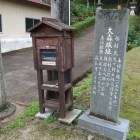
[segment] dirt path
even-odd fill
[[[93,140],[93,139],[90,138],[94,138],[94,140],[95,140],[111,140],[104,137],[105,136],[100,136],[96,134],[92,135],[84,131],[83,131],[71,126],[72,127],[64,125],[63,125],[59,123],[47,124],[43,124],[43,122],[35,122],[31,124],[22,129],[18,130],[8,134],[9,135],[2,135],[0,138],[0,140]],[[89,138],[91,139],[88,139]]]

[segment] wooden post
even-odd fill
[[[65,84],[64,81],[64,72],[60,71],[58,73],[59,80],[58,78],[59,84],[58,82],[59,86],[59,93],[60,107],[60,116],[61,118],[65,118],[66,113],[65,104],[65,97],[64,84]]]
[[[40,113],[43,113],[41,114],[45,113],[45,108],[43,108],[44,98],[44,90],[41,89],[41,85],[43,84],[43,71],[39,68],[38,67],[37,72],[38,86],[39,102]]]

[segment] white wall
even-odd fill
[[[29,33],[26,33],[25,24],[25,19],[26,17],[29,18],[41,19],[41,17],[50,17],[50,10],[48,7],[35,4],[31,2],[27,2],[26,0],[0,0],[0,13],[2,16],[2,33],[0,33],[1,44],[2,48],[2,52],[8,52],[14,50],[18,50],[16,49],[31,47],[32,45],[31,39]]]
[[[0,37],[9,38],[9,37],[14,38],[20,37],[18,38],[25,37],[29,37],[29,33],[26,33],[25,26],[25,18],[27,17],[32,18],[41,19],[41,17],[50,17],[50,13],[49,9],[45,6],[42,6],[28,2],[25,0],[0,0],[0,13],[2,16],[2,27],[3,31],[4,32],[0,33]]]

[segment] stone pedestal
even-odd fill
[[[96,117],[90,116],[90,114],[88,110],[87,112],[80,117],[78,121],[78,127],[88,131],[92,133],[92,132],[94,133],[95,132],[105,136],[111,138],[115,140],[126,140],[129,129],[129,121],[121,118],[120,117],[118,123],[115,123],[101,119],[100,119]]]
[[[3,70],[3,64],[1,50],[1,39],[0,41],[0,120],[5,118],[6,117],[10,116],[11,115],[15,112],[16,108],[13,104],[9,103],[7,103],[6,98],[6,94],[4,81]]]
[[[40,112],[35,115],[36,118],[41,119],[46,119],[51,116],[51,115],[55,112],[51,110],[46,108],[45,111],[45,113],[41,114]]]
[[[79,116],[82,111],[77,109],[75,109],[71,111],[67,111],[66,113],[66,117],[64,118],[59,118],[58,121],[59,121],[66,124],[70,124]]]
[[[9,106],[8,104],[8,108],[4,109],[1,113],[0,111],[0,120],[2,120],[6,118],[6,117],[10,117],[11,115],[15,113],[16,109],[16,106],[13,104],[9,103],[8,102]]]

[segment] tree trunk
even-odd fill
[[[94,6],[96,6],[96,0],[94,0]]]
[[[1,47],[1,40],[0,43],[0,107],[1,107],[6,104],[6,95],[4,82],[3,73],[3,64],[2,60]]]
[[[87,0],[87,8],[89,8],[89,0]]]
[[[64,23],[68,25],[69,25],[69,23],[70,17],[69,19],[70,13],[69,15],[70,10],[69,5],[70,3],[69,2],[71,1],[67,0],[51,0],[51,17],[57,19],[59,19]]]

